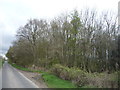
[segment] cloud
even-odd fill
[[[0,53],[4,53],[7,52],[8,49],[11,44],[11,43],[15,38],[16,31],[18,28],[26,23],[28,19],[33,18],[38,18],[51,19],[60,14],[67,11],[68,12],[76,8],[79,10],[84,8],[87,7],[92,8],[96,8],[100,10],[106,9],[106,10],[110,9],[109,10],[117,11],[117,4],[119,0],[85,0],[0,0]]]

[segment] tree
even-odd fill
[[[25,67],[28,67],[33,65],[39,67],[49,68],[53,66],[51,65],[57,64],[61,64],[70,67],[77,67],[88,72],[116,71],[116,70],[120,69],[119,56],[119,38],[117,26],[116,21],[116,17],[110,16],[109,13],[102,14],[101,16],[98,15],[96,11],[93,10],[91,11],[87,9],[80,13],[76,10],[75,10],[71,13],[67,15],[63,15],[59,17],[55,18],[49,22],[45,20],[32,19],[27,22],[23,27],[20,27],[17,33],[17,39],[13,44],[13,45],[8,51],[7,56],[11,61],[12,62],[16,63]]]

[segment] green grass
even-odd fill
[[[43,78],[45,82],[49,88],[77,88],[74,84],[69,81],[63,80],[56,76],[48,73],[47,72],[39,71],[30,70],[30,69],[19,66],[15,64],[10,63],[12,66],[18,69],[25,71],[36,72],[41,73]]]
[[[22,67],[15,64],[11,64],[12,66],[16,68],[24,71],[28,71],[32,72],[33,71],[27,68]]]
[[[1,68],[4,62],[4,60],[0,59],[0,68]]]
[[[22,67],[15,64],[9,62],[9,64],[10,64],[14,67],[21,70],[25,71],[34,72],[42,73],[42,71],[38,70],[40,71],[36,70],[31,70],[27,68]]]
[[[2,66],[2,60],[0,60],[0,69]]]
[[[74,84],[69,81],[63,80],[54,75],[50,74],[43,74],[43,76],[42,74],[43,78],[47,84],[49,88],[77,88]]]

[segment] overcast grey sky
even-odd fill
[[[11,44],[11,43],[15,38],[16,31],[18,28],[26,23],[28,19],[33,18],[38,18],[51,19],[65,12],[69,12],[75,9],[80,10],[84,8],[96,8],[96,10],[101,11],[106,11],[108,10],[117,13],[118,1],[120,0],[0,0],[0,54],[5,54],[9,48],[9,47]]]

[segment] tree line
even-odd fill
[[[63,14],[49,21],[48,21],[44,19],[30,19],[25,25],[20,27],[17,31],[16,39],[13,43],[13,44],[9,49],[6,55],[9,59],[11,62],[15,63],[24,67],[30,67],[34,66],[43,67],[47,69],[51,68],[54,64],[60,64],[69,67],[77,67],[88,72],[101,72],[106,71],[110,72],[113,71],[120,70],[120,37],[117,22],[117,16],[113,15],[113,16],[109,13],[97,13],[97,11],[93,10],[85,9],[87,10],[82,10],[79,12],[75,10],[68,14],[67,15]]]

